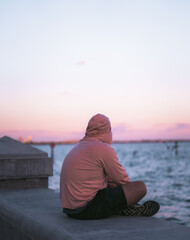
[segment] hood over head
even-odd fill
[[[85,135],[87,137],[95,137],[99,139],[104,142],[111,144],[112,140],[112,136],[111,125],[109,118],[102,114],[96,114],[96,115],[92,117],[88,123],[88,124]]]

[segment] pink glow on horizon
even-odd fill
[[[147,139],[145,140],[170,139],[190,139],[190,124],[186,123],[175,123],[177,124],[165,125],[161,124],[161,127],[159,126],[153,128],[149,128],[139,129],[132,128],[125,124],[121,124],[113,125],[112,128],[113,136],[113,140],[119,140],[123,141],[128,140],[142,140]],[[22,130],[18,131],[18,130],[13,131],[13,130],[0,131],[0,137],[6,135],[17,139],[20,137],[23,139],[27,139],[28,136],[31,136],[33,141],[56,141],[79,140],[83,137],[85,133],[85,129],[80,131],[57,131],[37,130],[39,131],[31,130]]]

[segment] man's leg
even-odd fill
[[[134,182],[128,182],[127,184],[123,185],[122,186],[128,205],[124,210],[119,212],[120,215],[131,216],[151,216],[155,214],[159,211],[160,206],[157,202],[153,201],[148,201],[146,202],[142,205],[136,205],[146,194],[147,190],[146,189],[146,184],[145,186],[144,182],[139,181],[136,181]]]
[[[132,182],[129,182],[124,185],[122,185],[123,190],[127,201],[128,206],[131,206],[136,204],[137,203],[146,195],[147,191],[145,183],[141,181],[136,181]]]
[[[68,216],[78,219],[90,220],[91,219],[101,219],[106,218],[113,215],[117,215],[120,211],[124,210],[127,208],[127,204],[125,195],[122,186],[116,186],[118,187],[110,188],[106,188],[99,190],[94,198],[87,204],[86,208],[79,213],[77,214],[68,214]]]

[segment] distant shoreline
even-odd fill
[[[190,139],[172,139],[160,140],[162,139],[150,140],[147,139],[143,140],[115,140],[111,143],[114,144],[118,144],[135,143],[158,143],[181,142],[190,142]],[[23,142],[27,144],[38,145],[52,145],[52,146],[56,145],[69,144],[75,144],[81,140],[69,140],[67,141],[29,141]]]

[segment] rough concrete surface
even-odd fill
[[[48,154],[45,152],[28,145],[22,143],[14,139],[7,136],[3,136],[5,137],[0,138],[0,159],[4,159],[24,158],[33,158],[38,157],[36,158],[43,157],[48,157]]]
[[[101,220],[78,220],[72,219],[63,214],[60,204],[59,193],[49,189],[33,189],[31,190],[22,190],[13,192],[4,191],[0,191],[0,240],[15,240],[19,239],[23,240],[28,239],[38,240],[45,239],[43,240],[83,239],[113,239],[146,240],[190,240],[190,228],[153,217],[134,217],[114,216],[110,218]]]

